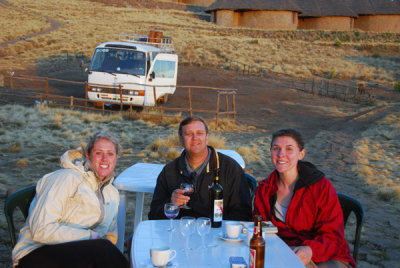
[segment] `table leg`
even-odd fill
[[[135,212],[134,225],[133,232],[134,232],[139,223],[142,221],[143,208],[144,204],[144,193],[142,192],[136,192],[136,197]]]
[[[118,211],[117,223],[118,229],[118,240],[116,245],[119,250],[123,253],[124,247],[124,241],[126,217],[126,192],[124,191],[120,191],[119,193],[120,197],[120,201]]]

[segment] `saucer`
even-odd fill
[[[225,233],[221,233],[220,235],[219,233],[219,238],[224,241],[229,242],[239,242],[243,241],[243,237],[242,239],[240,236],[236,238],[232,238],[228,237]]]

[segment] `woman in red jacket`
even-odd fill
[[[300,133],[293,129],[282,129],[272,135],[271,148],[271,159],[275,169],[268,178],[260,182],[256,190],[253,215],[261,215],[264,220],[271,221],[278,229],[278,234],[294,251],[306,267],[344,267],[355,266],[354,260],[350,254],[350,249],[344,237],[344,224],[342,210],[334,187],[324,174],[309,162],[301,161],[305,155],[304,142]]]

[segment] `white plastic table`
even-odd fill
[[[136,192],[135,214],[133,232],[142,220],[144,197],[144,193],[153,193],[156,185],[157,178],[159,174],[164,166],[164,164],[138,163],[128,168],[118,175],[114,182],[114,186],[120,191],[120,201],[118,213],[118,239],[117,246],[122,252],[123,248],[125,231],[126,209],[126,191],[131,192]],[[235,150],[227,150],[217,149],[218,152],[225,154],[236,160],[244,170],[245,164],[244,160]]]
[[[224,222],[222,228],[212,228],[205,240],[207,245],[215,245],[204,250],[199,249],[201,242],[201,237],[196,233],[192,234],[189,238],[191,250],[185,250],[185,239],[181,234],[179,230],[179,220],[174,220],[175,231],[169,232],[167,231],[169,224],[168,220],[151,220],[141,222],[138,226],[134,234],[131,249],[131,267],[138,268],[142,268],[153,267],[150,257],[150,250],[151,246],[167,245],[172,249],[177,251],[176,258],[172,260],[168,267],[184,267],[205,268],[214,267],[229,268],[229,256],[242,256],[248,265],[249,257],[249,248],[247,242],[244,240],[240,242],[227,242],[219,238],[224,227]],[[299,259],[289,247],[275,234],[267,234],[265,238],[266,242],[265,255],[265,263],[264,267],[283,268],[295,268],[299,267],[304,268],[304,266]],[[242,233],[241,237],[246,237]]]

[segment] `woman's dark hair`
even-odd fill
[[[179,126],[179,136],[182,136],[183,134],[183,127],[188,124],[192,122],[197,121],[202,122],[205,127],[206,131],[206,134],[208,134],[208,127],[204,120],[198,117],[188,117],[181,121],[181,122]]]
[[[294,139],[298,145],[300,149],[300,151],[304,149],[304,141],[302,135],[295,129],[289,128],[287,129],[282,129],[277,131],[272,134],[271,145],[270,149],[271,147],[272,149],[273,142],[274,142],[276,138],[284,136],[290,137]]]
[[[96,133],[90,137],[89,141],[86,147],[86,152],[87,152],[89,156],[97,140],[102,139],[106,139],[110,141],[114,144],[116,152],[116,153],[118,156],[121,148],[118,140],[115,136],[108,132],[98,132]]]

